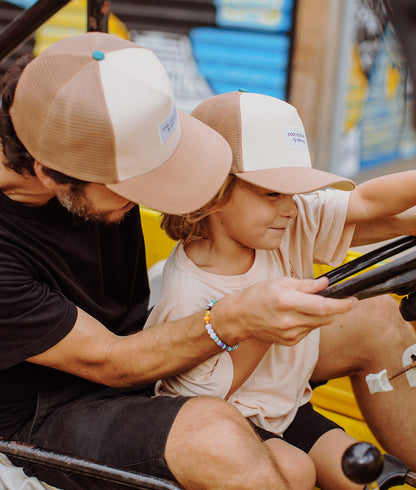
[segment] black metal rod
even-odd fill
[[[20,14],[11,22],[6,26],[0,34],[0,62],[4,60],[29,37],[34,33],[34,31],[50,18],[64,6],[70,2],[70,0],[38,0],[34,5]]]
[[[360,275],[353,277],[346,281],[336,284],[321,291],[318,294],[323,296],[337,298],[343,298],[354,295],[360,299],[359,293],[374,287],[374,294],[365,294],[360,298],[369,297],[374,295],[392,293],[397,292],[397,294],[409,294],[409,290],[413,291],[416,286],[416,252],[414,252],[376,268],[367,271]]]
[[[0,452],[9,456],[33,462],[63,470],[96,478],[124,485],[130,487],[143,489],[162,490],[177,490],[181,488],[172,482],[149,476],[126,471],[93,462],[43,449],[26,444],[13,441],[0,440]]]
[[[389,243],[336,268],[321,276],[329,277],[329,286],[369,267],[379,262],[411,248],[416,246],[416,237],[412,236],[406,236]]]
[[[111,0],[88,0],[87,15],[87,32],[93,32],[97,31],[102,32],[108,32],[108,25],[111,8]]]

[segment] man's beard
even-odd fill
[[[116,211],[98,211],[94,209],[88,197],[86,196],[83,188],[72,187],[68,190],[56,192],[56,197],[59,203],[68,211],[72,214],[86,221],[88,221],[105,224],[118,224],[122,222],[127,213],[117,215]]]

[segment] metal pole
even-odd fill
[[[111,10],[111,0],[88,0],[87,17],[87,32],[93,32],[97,31],[102,32],[108,32],[108,23]]]
[[[0,34],[0,62],[4,60],[29,37],[39,27],[69,2],[71,0],[38,0],[34,5],[20,14],[10,23],[6,26]]]
[[[374,250],[365,254],[350,262],[348,262],[322,275],[329,278],[329,286],[344,279],[384,260],[416,246],[416,237],[412,236],[405,236],[396,240]]]
[[[40,464],[55,468],[59,470],[87,476],[111,482],[125,486],[139,489],[160,490],[180,490],[181,487],[170,481],[142,474],[131,472],[75,457],[58,453],[23,443],[12,441],[7,441],[0,439],[0,452],[9,456]]]

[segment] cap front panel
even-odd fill
[[[295,108],[287,103],[269,96],[247,93],[242,93],[240,101],[241,106],[242,132],[242,151],[244,172],[262,170],[283,167],[311,167],[311,163],[303,125]]]
[[[115,155],[118,177],[120,181],[149,172],[165,162],[175,150],[180,138],[180,128],[169,78],[160,62],[150,50],[143,49],[126,49],[106,54],[99,64],[100,71],[106,106],[109,112],[115,139]]]
[[[198,209],[209,201],[220,188],[229,172],[231,164],[231,150],[225,140],[216,132],[190,115],[178,110],[181,127],[181,139],[175,151],[169,160],[152,171],[132,178],[119,183],[107,185],[110,189],[130,200],[160,211],[175,214],[187,213]]]

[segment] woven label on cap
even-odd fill
[[[303,129],[297,128],[286,128],[286,139],[288,148],[294,148],[307,150],[307,142],[305,133]]]
[[[177,116],[176,106],[173,106],[173,109],[171,113],[165,121],[160,124],[159,129],[159,133],[162,144],[166,142],[173,132],[178,122],[178,114]]]

